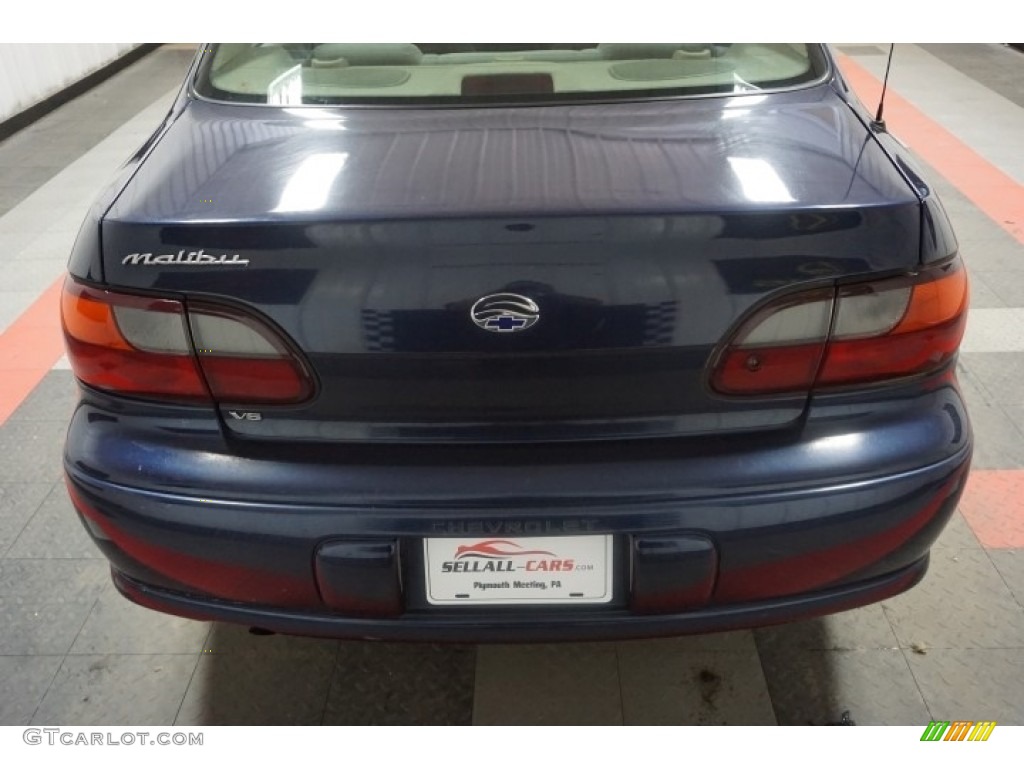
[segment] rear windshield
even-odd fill
[[[600,44],[355,44],[339,43],[305,44],[264,43],[260,44],[218,44],[205,54],[195,86],[203,97],[234,102],[282,105],[420,102],[439,104],[494,102],[552,102],[737,93],[793,86],[817,81],[826,70],[819,46],[799,44],[721,44],[717,43],[655,44],[604,43]]]

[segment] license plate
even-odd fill
[[[580,603],[604,603],[612,600],[612,536],[577,536],[573,537],[482,538],[429,538],[425,540],[425,564],[428,603],[438,605],[471,604],[495,604],[518,605]]]

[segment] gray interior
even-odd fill
[[[465,78],[475,76],[550,75],[554,93],[569,94],[677,89],[746,92],[781,82],[791,82],[814,76],[807,46],[799,44],[599,44],[589,47],[534,47],[517,50],[454,50],[446,52],[425,52],[414,44],[356,44],[334,43],[293,45],[265,43],[261,44],[224,44],[219,46],[207,75],[214,90],[257,102],[289,105],[344,96],[393,98],[458,97],[463,94]],[[524,87],[523,95],[530,96],[529,87]]]

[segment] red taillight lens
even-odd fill
[[[62,298],[62,320],[69,359],[76,376],[87,385],[104,390],[139,396],[195,400],[209,399],[209,395],[190,351],[184,317],[184,308],[180,302],[127,295],[86,287],[69,279],[65,282]]]
[[[965,329],[969,285],[959,257],[947,264],[905,277],[796,294],[765,307],[741,325],[718,360],[711,378],[712,388],[727,395],[761,395],[808,391],[813,387],[840,386],[884,381],[928,372],[939,368],[954,357]]]
[[[751,394],[773,394],[808,389],[812,384],[820,363],[825,344],[821,342],[788,347],[742,348],[729,351],[720,364],[713,379],[714,388],[722,393],[738,395]]]
[[[945,269],[922,273],[913,284],[880,286],[879,293],[902,291],[908,295],[903,312],[885,332],[874,336],[851,337],[844,333],[839,316],[817,382],[819,386],[841,385],[876,381],[918,374],[939,368],[954,356],[958,348],[966,326],[968,291],[966,272],[959,260]],[[853,298],[855,289],[840,290],[838,302],[841,307]]]
[[[198,305],[189,307],[189,318],[199,360],[215,400],[237,403],[298,403],[312,396],[312,382],[303,365],[276,334],[254,318],[220,307]]]
[[[825,348],[833,305],[833,290],[826,289],[804,293],[772,304],[758,312],[742,325],[723,355],[713,374],[712,385],[718,392],[735,395],[779,393],[807,389],[812,385]]]
[[[308,399],[313,393],[312,380],[301,361],[274,332],[259,321],[240,312],[203,305],[188,308],[180,301],[139,296],[89,287],[67,279],[62,296],[62,318],[69,359],[76,376],[87,385],[107,391],[137,396],[189,401],[212,400],[244,404],[296,403]]]

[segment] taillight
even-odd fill
[[[960,258],[913,275],[829,289],[818,289],[784,297],[761,309],[741,325],[719,357],[710,380],[715,391],[730,395],[762,395],[806,391],[812,388],[872,383],[926,373],[942,367],[955,355],[964,331],[968,300],[967,278]]]
[[[767,306],[753,315],[738,331],[721,357],[712,378],[713,387],[724,394],[768,394],[808,389],[812,384],[825,349],[835,294],[830,288],[796,295]]]
[[[312,382],[300,360],[292,353],[278,335],[256,319],[235,311],[206,305],[189,306],[188,315],[199,361],[215,400],[242,403],[295,403],[308,399],[312,394]]]
[[[176,300],[141,296],[84,286],[69,278],[65,283],[62,298],[62,318],[69,359],[76,376],[85,384],[102,390],[135,396],[188,401],[226,401],[249,404],[295,403],[309,398],[314,388],[304,366],[277,334],[260,321],[240,312],[207,305],[186,308],[185,303]]]
[[[955,355],[965,330],[968,300],[967,275],[958,259],[945,267],[923,272],[914,278],[902,278],[866,286],[839,289],[836,322],[817,384],[823,386],[869,382],[924,373],[941,367]]]
[[[184,308],[180,302],[121,294],[87,287],[67,279],[65,283],[62,298],[62,320],[69,359],[76,376],[87,385],[104,390],[146,397],[171,397],[184,400],[209,400],[209,395],[192,355],[186,329]]]

